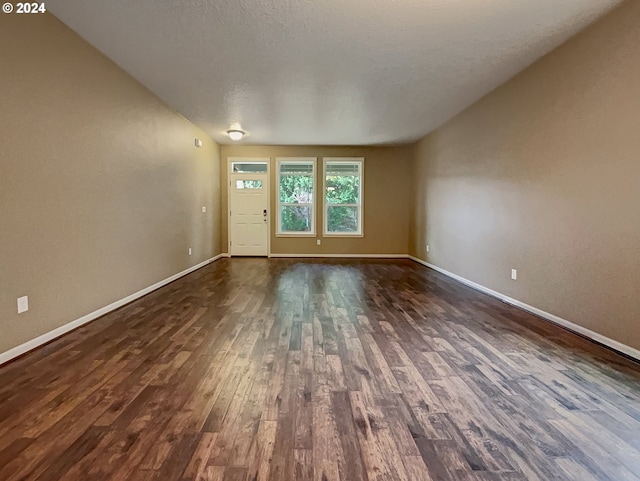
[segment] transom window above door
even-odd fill
[[[268,163],[261,161],[232,161],[231,164],[231,173],[268,173]]]

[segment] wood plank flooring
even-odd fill
[[[0,368],[0,481],[52,480],[383,481],[459,481],[640,480],[640,367],[629,360],[410,261],[342,261],[249,258],[218,261]]]

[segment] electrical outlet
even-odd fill
[[[317,244],[318,246],[321,245],[321,239],[317,239]]]
[[[206,213],[207,209],[206,206],[202,206],[202,213]]]
[[[17,298],[17,310],[18,314],[28,311],[29,307],[28,304],[28,296],[24,296]]]
[[[513,280],[517,280],[517,271],[516,269],[512,269],[511,272],[511,279]]]
[[[429,253],[430,249],[430,247],[427,243],[426,248],[426,252]]]
[[[188,255],[191,256],[192,254],[192,248],[189,248],[188,251]]]

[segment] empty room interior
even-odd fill
[[[24,4],[9,0],[0,17],[0,481],[640,481],[640,0],[299,0],[97,1],[53,0]]]

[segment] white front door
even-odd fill
[[[229,194],[230,216],[230,227],[229,231],[230,237],[230,254],[236,256],[268,256],[268,211],[269,207],[268,184],[268,173],[231,173],[230,177]]]

